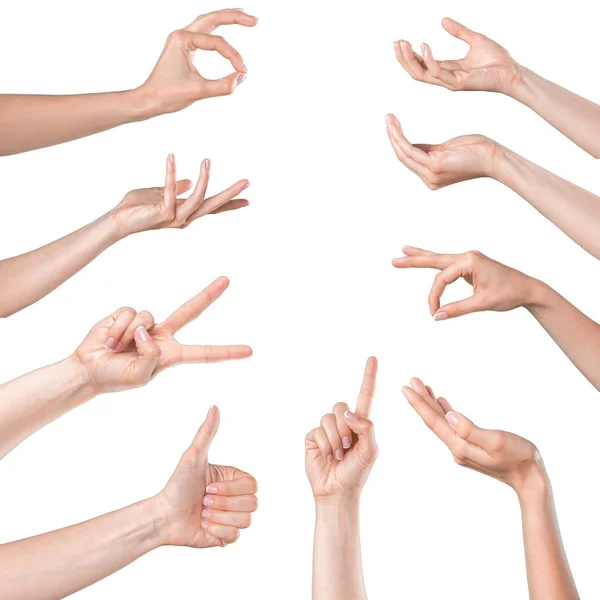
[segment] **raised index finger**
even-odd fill
[[[194,320],[201,314],[215,301],[222,295],[229,285],[229,281],[227,277],[222,276],[217,279],[196,296],[189,300],[174,312],[161,326],[173,334],[189,323]]]
[[[360,392],[358,398],[355,412],[357,416],[368,419],[370,414],[373,398],[375,393],[376,379],[378,366],[378,362],[375,357],[371,357],[367,360]]]
[[[198,33],[210,33],[222,25],[230,25],[235,24],[247,27],[254,27],[259,20],[255,17],[247,14],[241,10],[227,9],[201,15],[194,20],[190,25],[186,27],[186,30]]]

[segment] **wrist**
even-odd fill
[[[536,80],[540,78],[534,72],[523,66],[515,62],[514,73],[511,83],[506,91],[506,95],[525,105],[529,106],[532,99]]]
[[[533,278],[529,278],[529,283],[528,287],[527,300],[523,305],[527,310],[535,316],[539,316],[544,311],[550,307],[553,297],[555,293],[553,289],[542,281]]]
[[[341,494],[339,495],[315,496],[315,504],[317,511],[325,511],[330,512],[332,511],[341,512],[358,510],[360,503],[360,494]]]
[[[551,495],[552,491],[549,479],[539,453],[537,453],[537,461],[526,468],[519,473],[515,483],[512,486],[518,497],[522,509],[527,509],[531,506],[539,505],[540,502],[545,502]]]
[[[156,97],[156,94],[149,91],[146,84],[143,84],[137,88],[126,92],[129,96],[128,100],[131,108],[133,120],[138,121],[142,121],[164,114],[164,110],[160,102]]]
[[[164,502],[161,493],[142,502],[148,525],[148,539],[151,540],[155,548],[168,545],[171,545],[172,532],[173,528],[173,521],[170,507]]]
[[[67,377],[68,383],[64,392],[63,397],[66,401],[70,401],[75,406],[82,404],[95,397],[98,393],[94,388],[89,379],[88,371],[83,364],[75,354],[74,354],[61,361],[60,366],[64,370]]]

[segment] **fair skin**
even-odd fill
[[[128,307],[121,308],[95,325],[71,356],[55,364],[39,369],[0,386],[0,459],[5,456],[20,443],[35,432],[64,414],[101,394],[116,392],[143,386],[165,369],[182,364],[205,363],[244,359],[252,355],[251,347],[240,345],[217,346],[211,345],[182,345],[174,337],[181,329],[201,315],[227,288],[230,282],[224,277],[220,277],[199,294],[184,304],[162,323],[155,325],[153,316],[147,311],[138,312]]]
[[[325,415],[321,420],[320,426],[309,433],[305,440],[306,458],[306,470],[316,503],[316,521],[313,560],[313,600],[365,600],[367,596],[364,583],[360,546],[359,515],[360,495],[377,457],[378,452],[373,425],[369,418],[374,395],[378,363],[372,356],[367,362],[360,392],[354,413],[346,403],[337,403],[330,414]]]
[[[421,380],[414,378],[401,390],[410,404],[436,436],[449,448],[457,464],[494,478],[511,487],[517,495],[521,510],[530,600],[578,600],[579,596],[570,569],[560,533],[550,482],[539,452],[531,442],[517,435],[502,431],[481,429],[460,413],[456,412],[444,398],[437,398],[429,386],[425,386]]]
[[[600,341],[600,325],[589,318],[551,288],[542,282],[495,261],[476,251],[459,254],[437,254],[426,250],[404,246],[403,251],[405,256],[393,259],[392,264],[398,269],[423,268],[439,270],[434,280],[428,299],[430,313],[437,322],[480,311],[510,311],[524,306],[542,326],[584,376],[600,391],[600,372],[598,368]],[[473,287],[473,295],[466,299],[442,305],[441,299],[446,287],[462,278]]]
[[[189,25],[170,34],[159,60],[145,83],[129,91],[63,96],[4,94],[0,96],[0,155],[8,155],[62,143],[101,132],[127,123],[149,119],[156,116],[181,110],[200,100],[232,94],[246,77],[247,69],[241,56],[223,37],[212,34],[219,26],[235,24],[246,27],[254,27],[259,20],[240,9],[226,9],[201,15]],[[234,72],[220,79],[211,80],[204,77],[192,64],[196,50],[217,52],[231,63]]]
[[[595,195],[545,170],[491,139],[480,135],[470,135],[458,137],[441,144],[413,144],[407,139],[397,118],[391,114],[386,117],[388,135],[395,153],[400,162],[422,179],[429,189],[435,190],[471,179],[487,177],[497,180],[516,192],[578,244],[596,258],[600,258],[600,199]],[[531,106],[553,125],[594,156],[600,156],[600,107],[535,75],[515,62],[506,50],[491,40],[449,19],[443,21],[446,31],[470,44],[470,51],[464,59],[457,61],[435,61],[428,45],[423,43],[423,56],[417,55],[407,41],[395,42],[396,56],[401,64],[415,79],[455,90],[483,90],[504,93],[519,99]]]
[[[219,410],[212,406],[193,442],[185,452],[164,489],[155,496],[122,509],[70,527],[14,542],[0,545],[0,597],[16,600],[58,600],[76,592],[116,572],[154,549],[164,546],[182,546],[196,548],[222,547],[237,541],[241,530],[251,525],[251,513],[257,509],[257,484],[252,476],[234,467],[214,465],[208,462],[209,449],[219,426]]]
[[[201,165],[199,178],[192,193],[186,199],[179,197],[191,189],[193,183],[188,179],[177,181],[175,159],[171,154],[167,159],[166,186],[130,191],[116,207],[95,221],[68,235],[47,245],[22,255],[0,261],[0,281],[10,281],[10,286],[5,286],[0,301],[0,317],[7,317],[40,300],[82,269],[104,251],[117,242],[133,234],[154,229],[172,228],[183,229],[202,216],[243,208],[249,204],[247,200],[236,197],[249,186],[248,180],[240,180],[229,188],[211,197],[207,197],[207,190],[210,174],[210,162],[207,158]]]
[[[475,32],[451,19],[445,18],[441,24],[449,34],[469,45],[469,50],[464,58],[456,60],[435,60],[430,45],[421,44],[422,55],[416,53],[408,41],[401,40],[394,43],[397,60],[414,80],[444,87],[452,91],[483,91],[501,93],[513,98],[532,109],[550,124],[595,158],[600,158],[600,105],[579,96],[543,78],[517,62],[504,47],[480,33]]]

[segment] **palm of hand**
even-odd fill
[[[160,187],[134,190],[128,193],[119,204],[116,209],[120,221],[127,225],[127,233],[136,232],[164,227],[179,227],[180,225],[174,221],[172,211],[167,211],[164,202],[164,188]]]

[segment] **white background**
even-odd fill
[[[463,56],[466,47],[443,31],[440,18],[450,15],[502,42],[523,64],[587,97],[598,100],[596,22],[583,0],[549,11],[547,2],[441,2],[371,1],[359,9],[344,1],[290,3],[253,0],[245,9],[261,18],[256,29],[228,28],[220,32],[243,53],[250,75],[233,97],[203,102],[177,114],[125,127],[65,145],[1,159],[0,255],[7,258],[56,239],[111,209],[129,189],[163,184],[165,155],[175,152],[180,177],[195,178],[201,158],[212,158],[213,192],[247,176],[251,208],[199,221],[187,230],[144,233],[121,242],[42,302],[0,323],[0,377],[2,382],[69,355],[94,323],[121,305],[150,310],[159,321],[221,273],[233,280],[225,296],[179,337],[189,343],[248,343],[255,357],[241,363],[181,367],[163,374],[145,389],[95,399],[27,440],[0,464],[0,539],[9,541],[75,523],[150,496],[161,489],[212,403],[222,408],[222,422],[211,460],[241,467],[258,477],[261,504],[252,528],[227,550],[160,549],[77,595],[78,599],[308,598],[310,593],[313,504],[303,468],[304,436],[338,400],[355,401],[366,356],[380,357],[380,376],[373,414],[382,453],[364,493],[362,509],[363,559],[370,598],[502,599],[527,597],[518,505],[510,488],[455,465],[447,451],[414,414],[399,391],[412,375],[421,377],[480,425],[517,432],[538,444],[551,475],[567,551],[583,598],[598,597],[596,542],[599,532],[597,473],[599,401],[596,393],[526,311],[475,315],[452,322],[433,323],[426,300],[433,272],[401,272],[390,267],[404,243],[452,253],[475,249],[548,282],[593,318],[598,316],[598,264],[511,191],[488,179],[431,192],[397,162],[386,137],[384,114],[395,111],[413,142],[438,142],[467,133],[484,133],[587,189],[598,189],[596,162],[527,109],[504,97],[480,93],[456,93],[413,82],[394,59],[393,40],[428,41],[438,57]],[[45,1],[3,3],[0,14],[1,92],[58,94],[126,89],[142,83],[156,61],[168,33],[221,4],[178,0],[164,3],[105,0],[101,5],[64,0]],[[201,56],[212,75],[228,72],[226,63]],[[455,284],[448,298],[467,293],[466,284]]]

